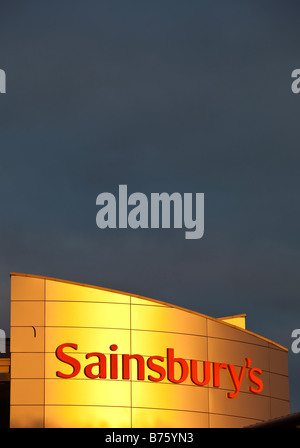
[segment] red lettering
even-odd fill
[[[230,398],[233,398],[237,396],[240,390],[241,384],[244,374],[246,368],[245,366],[241,367],[240,373],[239,376],[238,376],[234,365],[230,365],[228,366],[231,377],[232,380],[235,388],[235,392],[230,392],[226,395]]]
[[[118,379],[118,363],[117,354],[110,354],[110,378],[113,379]],[[117,350],[118,348],[119,347],[115,344],[113,344],[110,346],[110,350],[113,351]]]
[[[263,389],[263,381],[259,378],[254,375],[254,373],[262,374],[262,370],[257,368],[252,368],[249,372],[249,378],[254,384],[258,386],[258,388],[255,388],[252,386],[249,387],[249,390],[254,393],[260,393]]]
[[[181,383],[186,380],[187,376],[188,376],[189,370],[187,362],[182,358],[174,358],[174,349],[168,348],[167,351],[167,366],[168,380],[174,383]],[[175,363],[176,363],[180,364],[181,368],[181,375],[179,379],[175,379],[174,372],[174,367]]]
[[[138,380],[144,380],[145,378],[145,370],[144,359],[142,355],[123,355],[123,379],[130,379],[130,365],[129,361],[132,359],[136,359],[137,361],[137,376]]]
[[[163,362],[164,360],[164,358],[160,356],[153,356],[149,358],[148,357],[147,364],[148,368],[153,371],[159,374],[159,378],[153,377],[152,375],[148,375],[148,379],[151,381],[156,382],[162,381],[165,377],[166,376],[166,372],[163,366],[155,364],[153,361],[156,360]]]
[[[84,372],[87,377],[92,379],[101,378],[106,378],[106,357],[104,354],[96,352],[91,352],[93,353],[89,353],[86,355],[86,359],[88,359],[93,356],[97,356],[99,360],[99,362],[89,364],[85,367]],[[98,366],[99,367],[97,375],[96,373],[95,375],[92,371],[93,368]]]
[[[239,394],[246,369],[249,369],[248,374],[249,381],[252,383],[249,387],[249,391],[256,394],[260,393],[263,389],[263,380],[257,376],[262,374],[262,370],[257,368],[251,368],[251,358],[245,358],[245,366],[241,367],[239,373],[235,366],[231,364],[205,361],[199,361],[192,359],[188,361],[182,358],[175,358],[173,348],[167,348],[167,364],[166,369],[162,364],[166,358],[159,356],[152,356],[147,359],[147,368],[157,375],[149,374],[147,378],[151,381],[156,382],[162,382],[166,377],[170,382],[178,384],[183,383],[188,377],[190,367],[190,375],[192,383],[198,386],[205,386],[209,384],[211,380],[211,366],[212,364],[213,387],[220,387],[220,373],[221,369],[227,369],[229,375],[233,383],[234,390],[226,393],[229,398],[234,398]],[[69,366],[74,370],[70,373],[64,373],[60,371],[56,371],[56,376],[62,378],[74,378],[79,374],[81,367],[80,361],[64,352],[65,349],[71,349],[78,350],[78,345],[74,343],[65,343],[58,346],[56,350],[56,358]],[[89,379],[107,378],[107,355],[97,352],[86,353],[86,360],[94,357],[98,358],[97,362],[87,364],[84,369],[84,373]],[[131,355],[122,353],[122,379],[129,380],[131,377],[131,360],[135,360],[137,368],[137,380],[145,380],[145,358],[141,355],[137,354]],[[119,355],[117,353],[110,353],[110,379],[118,379],[118,359]],[[112,344],[109,349],[114,352],[119,348],[116,344]],[[180,368],[175,378],[176,363]],[[199,368],[199,363],[203,364]]]
[[[208,384],[210,380],[210,362],[206,361],[203,362],[203,381],[200,382],[197,377],[197,370],[198,364],[197,360],[191,360],[191,379],[193,383],[199,386],[204,386]]]
[[[228,365],[224,363],[220,363],[214,362],[213,365],[213,386],[216,387],[220,387],[220,369],[227,369]]]
[[[61,361],[72,366],[74,371],[70,374],[65,374],[59,371],[55,372],[57,376],[63,378],[72,378],[76,376],[77,376],[80,371],[81,365],[79,361],[72,357],[64,353],[63,350],[65,347],[69,347],[75,349],[75,350],[79,349],[77,344],[69,343],[64,343],[57,347],[56,352],[56,357]]]

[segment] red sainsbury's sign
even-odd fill
[[[207,361],[199,361],[194,359],[186,360],[179,357],[175,357],[173,348],[167,348],[167,353],[166,357],[155,355],[156,356],[145,357],[139,354],[132,354],[134,355],[116,353],[118,347],[115,343],[109,346],[111,353],[107,355],[99,352],[91,352],[84,355],[87,361],[94,357],[93,362],[86,363],[83,370],[84,375],[88,378],[93,379],[115,379],[130,380],[131,376],[131,360],[135,360],[137,368],[137,380],[142,381],[146,379],[153,382],[162,382],[165,378],[172,383],[180,384],[190,379],[195,386],[205,386],[211,383],[213,387],[221,387],[220,370],[226,370],[232,381],[233,391],[227,393],[228,398],[234,398],[239,394],[242,383],[246,381],[250,392],[257,394],[263,390],[263,382],[260,377],[262,370],[255,367],[251,367],[252,362],[250,357],[245,357],[243,366],[239,367],[231,364]],[[78,350],[78,344],[74,343],[63,343],[56,348],[56,357],[62,362],[72,367],[72,373],[65,373],[59,370],[55,373],[57,377],[66,379],[76,377],[82,371],[82,366],[79,360],[64,351],[67,349]],[[146,377],[145,370],[145,364],[151,372]],[[121,377],[119,377],[119,363],[121,363],[122,371]],[[109,358],[109,370],[107,367],[107,358]],[[175,374],[176,365],[180,367]]]

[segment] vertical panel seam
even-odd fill
[[[210,401],[209,399],[210,391],[208,386],[207,390],[208,396],[208,426],[210,429]],[[207,359],[210,359],[208,351],[209,351],[208,346],[208,320],[206,317],[206,333],[207,355]]]
[[[46,340],[45,342],[46,334],[46,281],[44,278],[44,394],[43,413],[43,426],[45,429],[45,364],[46,358],[45,354],[46,350]]]
[[[132,299],[130,295],[130,355],[132,355],[132,324],[131,319],[132,303]],[[130,425],[132,429],[132,411],[133,413],[132,406],[132,377],[130,374]]]
[[[272,408],[271,401],[272,403],[271,396],[272,396],[271,391],[271,379],[270,366],[271,368],[270,356],[271,350],[270,343],[268,343],[268,367],[269,385],[269,410],[270,420],[272,417]]]

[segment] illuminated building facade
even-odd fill
[[[121,292],[44,277],[11,273],[11,364],[10,427],[107,427],[117,428],[202,427],[244,427],[289,414],[289,395],[287,349],[273,342],[246,330],[244,315],[216,319],[170,304]]]

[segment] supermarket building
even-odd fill
[[[289,391],[287,349],[245,329],[245,314],[217,319],[170,304],[135,295],[52,278],[23,274],[11,273],[11,321],[10,356],[0,358],[0,379],[10,385],[9,400],[9,427],[74,427],[149,428],[246,427],[289,415]]]

